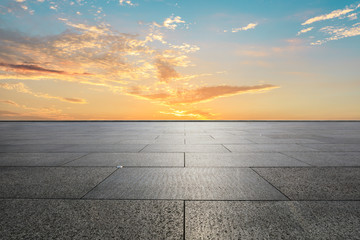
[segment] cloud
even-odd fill
[[[180,77],[180,75],[174,68],[174,67],[169,60],[168,62],[166,59],[158,59],[155,61],[155,65],[158,71],[158,77],[161,83],[162,82],[168,83],[170,80],[175,79]]]
[[[165,19],[164,23],[163,21],[163,26],[169,29],[173,29],[172,30],[176,29],[177,25],[176,23],[185,23],[185,21],[181,20],[181,17],[179,16],[170,16],[169,18]]]
[[[188,54],[199,50],[198,46],[187,44],[177,45],[166,42],[159,29],[150,28],[148,34],[142,39],[137,35],[122,33],[112,30],[110,26],[103,23],[95,26],[81,23],[74,23],[65,18],[58,18],[70,28],[61,34],[39,37],[35,37],[14,31],[5,30],[0,28],[0,79],[53,79],[56,73],[56,79],[91,84],[127,84],[132,81],[155,78],[162,82],[168,82],[173,77],[179,76],[173,67],[185,67],[189,66]],[[162,45],[155,48],[150,45],[154,41],[159,41]],[[179,22],[179,18],[174,18],[174,22]]]
[[[128,0],[119,0],[119,4],[124,6],[125,5],[132,6],[136,6],[139,4],[134,4],[132,1]]]
[[[52,96],[48,94],[44,93],[37,93],[30,90],[25,84],[21,83],[0,83],[0,88],[6,89],[9,90],[14,90],[18,92],[23,93],[29,94],[36,97],[50,99],[54,99],[59,100],[65,102],[74,103],[83,104],[87,103],[85,99],[77,98],[70,98],[64,97]]]
[[[154,26],[161,28],[163,27],[168,29],[175,30],[178,26],[179,23],[186,23],[180,16],[176,16],[172,15],[171,16],[165,19],[162,24],[161,24],[154,22],[151,24]]]
[[[299,35],[300,35],[307,32],[311,31],[314,27],[311,27],[303,29],[296,34]]]
[[[214,100],[218,98],[246,93],[255,92],[261,92],[273,89],[279,87],[274,85],[268,84],[261,84],[263,85],[247,86],[230,86],[226,85],[218,86],[203,87],[192,89],[177,89],[174,91],[154,93],[147,94],[142,92],[137,89],[129,89],[128,93],[135,96],[150,100],[154,100],[170,106],[174,105],[178,105],[191,104]]]
[[[12,112],[13,111],[0,110],[0,116],[18,116],[19,114],[20,113]]]
[[[28,120],[33,119],[37,120],[42,119],[46,120],[50,119],[55,120],[72,120],[73,118],[64,113],[63,114],[61,110],[53,108],[31,108],[27,107],[25,108],[31,111],[21,112],[16,112],[4,110],[0,110],[0,115],[2,119],[17,120]]]
[[[181,44],[183,45],[177,45],[169,44],[170,47],[174,49],[178,49],[182,51],[183,52],[188,53],[192,53],[200,50],[200,47],[196,46],[197,45],[192,45],[185,43]]]
[[[35,65],[17,64],[13,64],[1,63],[0,61],[0,67],[5,67],[7,71],[8,70],[23,71],[30,71],[46,73],[52,73],[66,75],[92,75],[89,73],[71,73],[64,71],[58,70],[48,69]]]
[[[0,100],[0,103],[3,103],[16,106],[20,106],[15,102],[10,100]]]
[[[310,44],[315,45],[320,45],[324,43],[329,41],[338,40],[344,38],[358,36],[360,35],[360,23],[355,23],[357,24],[354,24],[350,27],[335,27],[331,26],[323,27],[320,31],[327,33],[331,37],[328,37],[323,40],[319,40]]]
[[[351,20],[355,20],[359,17],[357,17],[357,13],[351,13],[353,14],[349,14],[347,17]]]
[[[303,23],[301,24],[304,25],[308,25],[319,21],[330,20],[328,19],[338,18],[344,15],[345,15],[350,12],[354,11],[357,7],[355,8],[348,8],[335,10],[328,14],[326,14],[314,17],[307,20]]]
[[[357,19],[358,11],[360,4],[357,5],[353,4],[354,5],[347,6],[343,9],[338,9],[331,12],[327,14],[317,16],[309,19],[302,23],[303,26],[319,22],[321,21],[324,22],[317,32],[319,35],[318,40],[314,41],[312,39],[311,45],[321,45],[329,41],[338,40],[344,38],[356,36],[360,35],[358,23],[352,22]],[[308,27],[298,32],[297,35],[311,31],[315,27]],[[330,20],[332,21],[325,21]],[[314,38],[314,36],[311,37]]]
[[[247,26],[239,28],[232,28],[232,31],[233,33],[241,31],[246,31],[250,29],[254,29],[258,24],[259,23],[249,23]]]
[[[23,120],[36,119],[58,119],[56,120],[67,119],[69,120],[73,119],[73,118],[62,112],[62,110],[51,107],[44,107],[40,108],[32,107],[22,104],[19,104],[11,100],[0,100],[0,103],[4,103],[15,107],[21,109],[21,112],[14,112],[10,111],[0,110],[0,116],[4,117],[8,119],[13,120],[15,119],[20,120],[25,119]]]

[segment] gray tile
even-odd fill
[[[224,202],[220,201],[187,201],[185,210],[186,226],[185,232],[186,239],[291,239],[359,239],[360,233],[360,202],[328,202],[322,201],[318,202],[268,201],[228,201]]]
[[[1,217],[0,220],[0,234],[2,239],[183,239],[183,203],[179,201],[125,201],[71,200],[51,200],[0,200]]]
[[[314,166],[360,166],[360,154],[357,152],[285,152],[283,153],[287,155],[295,158]]]
[[[309,166],[309,165],[279,153],[210,153],[185,153],[185,159],[186,167],[244,167],[262,167],[266,166],[270,167],[283,166]]]
[[[138,166],[145,167],[153,167],[157,166],[168,167],[184,167],[184,153],[93,153],[86,156],[73,161],[65,166],[129,166],[134,167]]]
[[[322,151],[355,151],[360,152],[360,144],[300,144],[303,146],[311,148]],[[360,139],[360,136],[359,137]]]
[[[2,144],[4,145],[0,145],[0,152],[7,153],[34,153],[59,152],[64,152],[65,148],[70,146],[72,145],[64,144]]]
[[[185,138],[183,137],[179,137],[181,138],[159,138],[155,140],[154,144],[167,144],[171,143],[172,144],[176,144],[180,145],[185,144]]]
[[[95,152],[104,153],[108,152],[113,153],[130,152],[128,153],[134,152],[138,152],[147,145],[143,144],[113,144],[109,145],[95,144],[87,144],[85,145],[72,145],[64,149],[63,151],[68,152],[87,152],[93,153]]]
[[[317,140],[311,139],[301,139],[294,137],[296,138],[277,138],[259,137],[248,137],[247,139],[253,142],[261,144],[267,143],[278,144],[283,144],[306,143],[322,143],[322,142]]]
[[[226,147],[232,152],[272,152],[293,151],[316,151],[315,149],[301,146],[297,144],[242,144],[232,145],[226,144],[225,147]]]
[[[155,143],[155,140],[138,139],[124,139],[119,141],[118,140],[117,144],[135,144],[144,145],[151,144]]]
[[[98,168],[80,167],[76,168],[62,167],[0,167],[0,194],[1,198],[80,198],[113,172],[116,168]]]
[[[85,155],[84,153],[0,153],[0,166],[59,166],[73,160]]]
[[[152,144],[147,146],[140,152],[229,152],[226,148],[221,145],[183,145],[163,144]]]
[[[85,196],[85,198],[100,199],[187,199],[210,200],[285,200],[286,198],[274,188],[260,177],[253,171],[247,168],[190,168],[123,168],[118,170],[93,190]]]
[[[360,168],[346,168],[341,168],[256,168],[255,171],[257,172],[292,200],[360,200]]]

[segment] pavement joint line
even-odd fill
[[[84,198],[84,197],[98,186],[112,175],[119,169],[117,167],[116,169],[101,181],[92,188],[81,197],[80,199]]]
[[[187,166],[186,168],[230,168],[234,169],[253,168],[303,168],[301,169],[308,168],[313,168],[317,169],[328,168],[339,168],[337,169],[346,168],[360,168],[360,166],[359,165],[355,166],[305,166],[259,166],[253,165],[251,166]],[[13,166],[10,165],[6,166],[0,166],[0,168],[114,168],[120,165],[104,166],[90,166],[92,165],[86,166],[61,166],[63,165],[57,166]],[[184,168],[183,166],[123,166],[123,168]]]
[[[223,147],[231,153],[231,151],[223,144],[221,144]]]
[[[69,161],[60,165],[61,166],[63,166],[69,163],[77,160],[84,157],[89,155],[90,154],[92,153],[88,153],[84,154],[84,155]]]
[[[185,214],[186,210],[186,200],[184,200],[183,203],[183,240],[185,240],[186,224],[186,218]]]
[[[184,151],[183,155],[184,153],[184,160],[183,158],[184,162],[184,169],[186,166],[186,155]]]
[[[254,170],[256,169],[251,168],[249,168],[253,171],[260,177],[273,187],[280,193],[284,196],[289,200],[291,201],[292,199],[286,195],[286,194],[281,191],[275,186],[270,182],[262,176],[256,171]]]
[[[286,200],[264,199],[138,199],[132,198],[126,199],[122,198],[116,199],[118,198],[47,198],[32,198],[34,197],[28,198],[21,197],[17,198],[4,198],[0,197],[0,201],[3,200],[62,200],[85,201],[173,201],[196,202],[250,202],[360,202],[360,199],[308,199]]]
[[[149,145],[151,144],[146,144],[142,149],[137,152],[138,153],[139,153],[143,150]]]
[[[316,166],[309,163],[303,161],[292,156],[290,156],[282,152],[278,152],[278,153],[293,159],[303,163],[312,167],[316,167]]]

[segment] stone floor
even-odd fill
[[[5,239],[218,239],[360,239],[360,122],[0,122],[0,238]]]

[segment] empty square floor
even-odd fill
[[[360,122],[216,122],[0,122],[0,236],[4,239],[261,239],[360,239]]]

